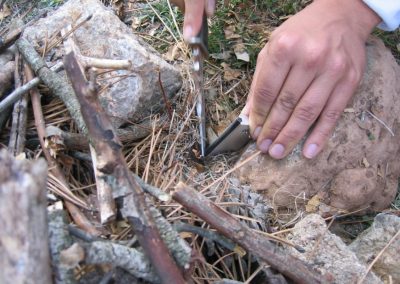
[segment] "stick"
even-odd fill
[[[54,159],[50,154],[44,143],[45,135],[45,127],[44,122],[45,122],[42,111],[39,92],[35,88],[31,92],[31,98],[34,115],[36,129],[37,128],[39,139],[43,153],[50,167],[50,172],[61,182],[63,186],[69,189],[68,184],[61,170],[58,165]],[[72,218],[77,225],[84,230],[89,233],[93,235],[98,236],[101,234],[89,221],[80,211],[79,208],[72,203],[67,201],[64,201],[67,208]],[[33,77],[32,71],[26,66],[25,70],[26,76],[28,80],[32,79]]]
[[[42,159],[36,161],[20,160],[16,160],[3,149],[0,153],[0,263],[1,270],[0,275],[0,283],[52,283],[51,278],[49,246],[47,237],[46,198],[45,189],[47,169],[46,163]]]
[[[40,78],[35,77],[37,78],[34,78],[24,85],[16,88],[13,92],[6,97],[0,104],[0,113],[4,111],[13,104],[21,98],[24,94],[28,92],[35,87],[38,86],[41,81]],[[58,63],[50,69],[55,72],[59,71],[62,67],[62,63]]]
[[[48,213],[49,225],[49,244],[51,255],[51,259],[52,273],[54,277],[54,284],[74,284],[76,283],[74,275],[73,270],[65,267],[61,265],[60,254],[62,250],[66,249],[72,245],[72,239],[66,229],[67,225],[66,215],[65,211],[61,210],[56,210]]]
[[[47,67],[44,61],[29,42],[22,38],[17,41],[17,47],[20,52],[28,63],[34,72],[49,88],[52,93],[61,99],[67,108],[71,116],[77,125],[78,129],[82,134],[87,135],[87,130],[80,111],[80,106],[73,89],[66,79],[52,71]]]
[[[25,136],[26,132],[27,114],[28,96],[23,96],[19,102],[15,104],[12,116],[12,124],[8,150],[15,156],[17,156],[24,151],[26,138]],[[16,65],[14,77],[15,87],[21,87],[20,71],[20,66],[19,53],[17,53],[15,59]]]
[[[131,223],[141,245],[153,264],[158,275],[163,283],[185,283],[181,273],[171,257],[167,248],[163,242],[146,205],[144,193],[131,174],[124,159],[121,149],[121,145],[114,131],[110,120],[106,115],[99,102],[93,85],[86,82],[73,53],[68,53],[64,59],[64,65],[70,80],[81,105],[82,114],[90,132],[94,148],[99,155],[98,164],[98,169],[105,175],[113,177],[112,184],[121,189],[119,193],[124,195],[124,205],[122,209],[122,213]]]
[[[275,269],[292,280],[296,283],[319,283],[324,282],[323,278],[299,260],[289,255],[285,254],[267,240],[234,218],[227,212],[202,195],[186,185],[180,182],[176,187],[172,195],[173,199],[204,220],[219,231],[220,233],[236,242],[250,253],[255,256],[271,265]]]

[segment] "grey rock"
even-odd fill
[[[159,71],[161,75],[161,81],[167,96],[171,97],[181,88],[182,80],[179,70],[162,59],[155,50],[140,40],[112,11],[108,9],[98,0],[70,0],[52,14],[24,30],[23,36],[32,42],[41,45],[51,36],[70,25],[79,23],[88,16],[93,15],[90,20],[74,32],[74,40],[83,55],[91,57],[113,59],[129,59],[132,63],[132,70],[121,70],[108,73],[102,77],[108,83],[115,82],[104,91],[100,93],[100,100],[107,113],[111,116],[117,127],[128,120],[138,121],[152,113],[158,111],[163,102],[162,92],[159,82]],[[60,59],[64,52],[62,43],[50,55]],[[121,80],[122,75],[130,75]]]
[[[359,261],[355,253],[351,251],[339,237],[330,233],[324,220],[320,215],[314,214],[310,214],[296,224],[288,238],[295,244],[304,248],[307,252],[301,253],[293,248],[287,248],[288,252],[314,267],[323,274],[331,274],[334,278],[334,283],[346,284],[347,283],[357,283],[357,280],[364,276],[367,271],[367,266]],[[374,274],[370,272],[363,283],[384,283]]]
[[[359,235],[355,241],[348,247],[355,253],[360,260],[369,264],[381,251],[389,242],[400,229],[400,219],[398,216],[381,213],[376,216],[372,226]],[[393,283],[400,283],[400,237],[397,237],[392,243],[377,260],[372,269],[377,274],[386,279],[391,276]]]
[[[248,184],[255,191],[264,193],[264,198],[271,202],[274,207],[289,207],[299,209],[317,194],[321,204],[316,211],[322,214],[334,214],[338,212],[354,211],[364,208],[371,210],[381,210],[387,208],[395,197],[397,190],[398,178],[400,174],[400,124],[400,68],[390,51],[385,47],[381,40],[371,37],[367,44],[367,68],[362,82],[356,93],[339,120],[335,130],[324,149],[314,160],[308,160],[302,156],[302,141],[285,159],[275,160],[266,155],[260,155],[239,169],[236,173],[242,183]],[[253,143],[243,154],[239,163],[253,154],[256,149]],[[385,123],[386,127],[379,120]]]

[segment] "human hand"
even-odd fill
[[[207,16],[212,16],[214,12],[215,8],[215,0],[169,0],[173,3],[179,7],[184,13],[184,20],[183,35],[185,40],[188,41],[193,37],[194,37],[199,33],[201,28],[202,22],[203,13],[206,12]]]
[[[330,136],[347,103],[358,86],[363,74],[365,63],[365,42],[372,29],[382,20],[360,0],[319,0],[314,2],[297,14],[290,18],[272,33],[269,41],[258,56],[257,65],[252,84],[248,101],[243,112],[249,115],[251,133],[261,151],[276,159],[280,159],[288,155],[301,138],[305,136],[310,127],[316,122],[312,131],[304,145],[303,154],[306,158],[313,158],[320,152]]]

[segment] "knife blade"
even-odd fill
[[[204,59],[208,57],[208,28],[207,17],[205,13],[204,13],[200,32],[198,33],[196,37],[191,38],[189,43],[192,49],[193,63],[193,73],[195,88],[196,95],[197,99],[196,104],[196,114],[199,120],[200,150],[201,158],[204,158],[206,154],[206,146],[207,142],[206,135],[206,115],[205,106],[203,74],[203,65]]]
[[[206,156],[216,155],[218,154],[237,151],[241,149],[251,140],[250,133],[249,124],[249,120],[247,116],[242,113],[238,118],[231,123],[223,132],[206,150]]]

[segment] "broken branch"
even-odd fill
[[[233,217],[227,212],[205,197],[193,189],[182,183],[179,183],[172,194],[173,199],[204,220],[225,236],[235,241],[253,255],[266,262],[279,272],[291,279],[296,283],[319,283],[323,282],[323,278],[301,261],[289,255],[285,254],[265,238],[256,233]]]
[[[111,184],[115,187],[122,189],[122,196],[124,196],[124,206],[122,210],[123,215],[130,221],[141,245],[153,264],[156,271],[163,283],[185,283],[183,277],[162,240],[147,206],[143,191],[131,174],[124,159],[121,149],[121,144],[113,129],[111,122],[102,108],[96,94],[93,84],[87,83],[81,71],[78,63],[73,53],[68,53],[64,59],[64,65],[80,104],[82,113],[90,134],[92,142],[99,158],[97,168],[106,176],[112,178]]]

